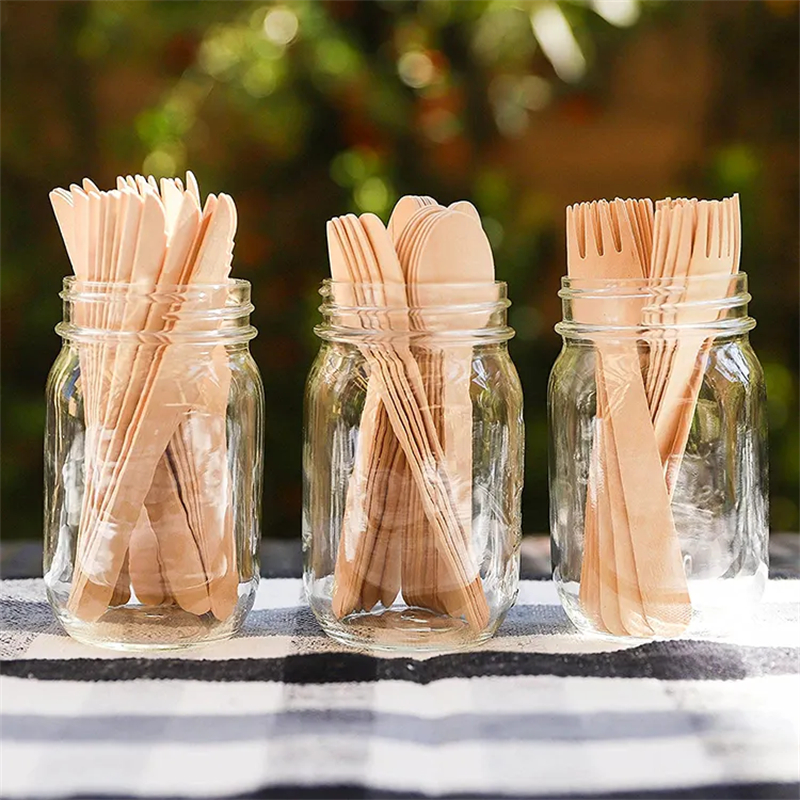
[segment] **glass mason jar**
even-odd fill
[[[341,642],[379,649],[454,650],[490,638],[515,600],[518,586],[524,439],[521,386],[506,346],[514,331],[506,325],[507,298],[505,283],[442,286],[419,287],[417,308],[389,308],[369,299],[373,286],[325,282],[321,287],[323,323],[314,330],[323,343],[308,377],[305,408],[303,545],[305,586],[309,604],[326,632]]]
[[[563,321],[556,327],[564,343],[549,380],[550,515],[553,576],[565,611],[579,629],[613,637],[655,638],[723,634],[742,624],[761,597],[767,580],[768,546],[767,449],[764,379],[747,334],[756,324],[748,314],[747,276],[742,273],[654,280],[562,279]],[[630,327],[631,315],[642,324]]]
[[[149,286],[80,282],[66,277],[62,294],[65,319],[56,328],[64,343],[49,375],[46,392],[44,570],[48,598],[65,630],[79,641],[119,649],[163,649],[184,647],[227,638],[237,631],[252,606],[259,578],[258,556],[262,467],[263,387],[248,344],[257,332],[250,324],[250,284],[236,279],[223,284],[177,286],[154,292]]]

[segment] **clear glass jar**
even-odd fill
[[[378,649],[453,650],[490,638],[515,600],[518,588],[524,438],[521,385],[506,346],[513,333],[506,323],[506,286],[502,283],[428,287],[418,307],[400,310],[366,302],[372,287],[326,282],[321,286],[323,323],[314,330],[323,342],[307,381],[305,415],[303,544],[305,586],[309,604],[326,632],[341,642]]]
[[[82,642],[118,649],[161,649],[185,647],[227,638],[237,631],[252,606],[259,579],[258,556],[262,468],[263,387],[248,344],[257,332],[250,324],[250,284],[236,279],[225,284],[176,286],[154,293],[148,286],[80,282],[66,277],[62,293],[64,318],[56,329],[64,343],[49,375],[46,392],[44,576],[49,600],[66,632]]]
[[[651,280],[562,280],[563,321],[556,327],[564,343],[549,380],[550,514],[553,577],[566,612],[579,629],[611,637],[670,638],[682,635],[722,635],[741,625],[761,597],[768,576],[768,474],[764,376],[747,336],[756,323],[749,315],[746,274]],[[619,324],[634,309],[642,323],[638,328]]]

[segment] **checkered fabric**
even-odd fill
[[[726,641],[686,640],[627,646],[578,635],[565,616],[550,581],[522,581],[519,600],[495,638],[471,652],[446,655],[370,655],[350,650],[325,637],[304,602],[300,579],[263,580],[242,636],[192,651],[135,658],[82,645],[63,635],[47,604],[41,579],[0,582],[0,685],[3,711],[0,787],[6,798],[131,797],[186,798],[211,797],[588,797],[797,798],[800,791],[800,580],[771,580],[755,624]]]

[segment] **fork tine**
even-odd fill
[[[710,232],[710,242],[709,257],[718,259],[721,255],[721,212],[722,210],[720,201],[709,201],[711,205],[710,210],[711,219]]]
[[[602,254],[602,236],[600,230],[600,224],[597,211],[597,202],[582,203],[584,235],[585,239],[585,250],[587,258],[591,258]]]
[[[708,210],[707,219],[706,248],[706,257],[713,257],[713,247],[712,240],[714,227],[715,223],[714,218],[715,209],[714,208],[714,201],[706,201]]]
[[[680,225],[683,217],[683,208],[681,204],[671,204],[665,215],[665,232],[667,243],[662,275],[664,277],[673,277],[678,251]]]
[[[618,230],[618,239],[621,251],[635,253],[643,276],[646,275],[647,258],[645,254],[643,243],[639,234],[638,225],[633,211],[624,200],[618,199],[611,204],[612,220],[616,221],[616,226]]]
[[[696,199],[684,201],[680,209],[681,214],[679,224],[675,255],[676,260],[673,269],[673,274],[680,275],[688,274],[691,259],[692,247],[696,224]]]
[[[650,261],[652,260],[652,245],[654,220],[652,202],[648,200],[649,206],[649,210],[644,200],[639,199],[634,202],[630,210],[630,214],[632,222],[637,228],[641,243],[644,260],[644,264],[649,268]]]
[[[731,207],[730,199],[726,198],[721,203],[723,222],[722,253],[722,257],[725,261],[728,269],[732,272],[733,260],[733,231]]]
[[[583,259],[589,256],[587,236],[587,224],[586,203],[580,203],[576,208],[576,228]]]
[[[617,233],[614,229],[610,204],[607,201],[603,200],[597,204],[597,215],[600,231],[600,240],[603,254],[610,252],[612,248],[617,252],[621,252],[621,247]]]
[[[697,209],[697,224],[695,234],[693,250],[693,258],[701,259],[706,257],[708,253],[709,231],[709,226],[710,222],[708,201],[703,200],[698,202]]]
[[[643,275],[646,276],[648,271],[649,254],[646,249],[642,232],[640,228],[637,213],[637,201],[632,199],[623,200],[618,197],[614,202],[619,205],[619,217],[623,216],[627,218],[627,223],[642,269]]]
[[[578,216],[579,206],[567,206],[566,211],[567,252],[567,259],[568,267],[575,264],[577,260],[583,258],[581,251],[578,224]]]
[[[680,207],[680,203],[668,197],[656,202],[656,211],[655,216],[656,220],[660,219],[658,242],[654,241],[654,248],[659,248],[657,271],[653,276],[659,278],[669,277],[668,268],[670,258],[670,244],[672,237],[673,210]]]
[[[662,278],[666,246],[667,244],[665,233],[665,224],[667,216],[662,205],[658,204],[654,216],[654,223],[653,242],[650,275],[652,279]]]
[[[695,212],[693,202],[682,197],[673,201],[670,213],[669,234],[669,247],[667,253],[665,274],[671,276],[682,275],[686,273],[691,252],[691,241],[693,232]]]
[[[645,259],[644,263],[647,270],[649,271],[649,265],[652,258],[654,221],[654,209],[652,200],[648,198],[638,200],[635,208],[637,220],[644,248]]]

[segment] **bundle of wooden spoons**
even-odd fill
[[[691,621],[692,608],[670,501],[689,432],[711,342],[701,324],[715,322],[723,297],[718,295],[727,281],[702,280],[711,276],[732,276],[739,267],[740,225],[738,195],[721,201],[661,200],[620,200],[576,204],[567,208],[567,251],[569,276],[580,279],[639,279],[641,287],[651,287],[638,298],[622,291],[623,297],[601,301],[575,299],[575,321],[589,324],[647,330],[648,351],[644,373],[636,336],[606,336],[595,339],[597,407],[594,447],[589,471],[580,598],[585,613],[599,629],[619,636],[674,636],[685,630]]]
[[[236,604],[238,582],[227,476],[225,417],[231,375],[224,346],[187,344],[192,334],[216,329],[215,310],[225,305],[237,217],[234,203],[228,195],[209,195],[203,205],[195,177],[187,172],[185,184],[179,179],[119,177],[112,191],[101,191],[89,180],[49,195],[76,278],[73,293],[76,325],[89,333],[77,344],[85,419],[85,485],[68,611],[84,621],[98,620],[109,607],[129,602],[131,587],[138,601],[146,605],[176,604],[190,613],[227,619]]]
[[[424,337],[439,309],[438,325],[457,331],[481,326],[474,312],[449,311],[485,301],[490,305],[495,280],[491,249],[474,206],[464,201],[445,208],[431,198],[407,196],[398,202],[386,228],[373,214],[339,216],[328,223],[328,242],[334,290],[350,298],[349,305],[361,310],[350,323],[380,335],[361,346],[370,373],[356,450],[355,463],[348,489],[336,563],[333,610],[338,618],[372,609],[379,603],[389,609],[401,593],[404,604],[456,618],[464,617],[471,627],[482,630],[490,616],[471,539],[472,493],[472,406],[470,396],[472,345],[462,343],[444,346]]]

